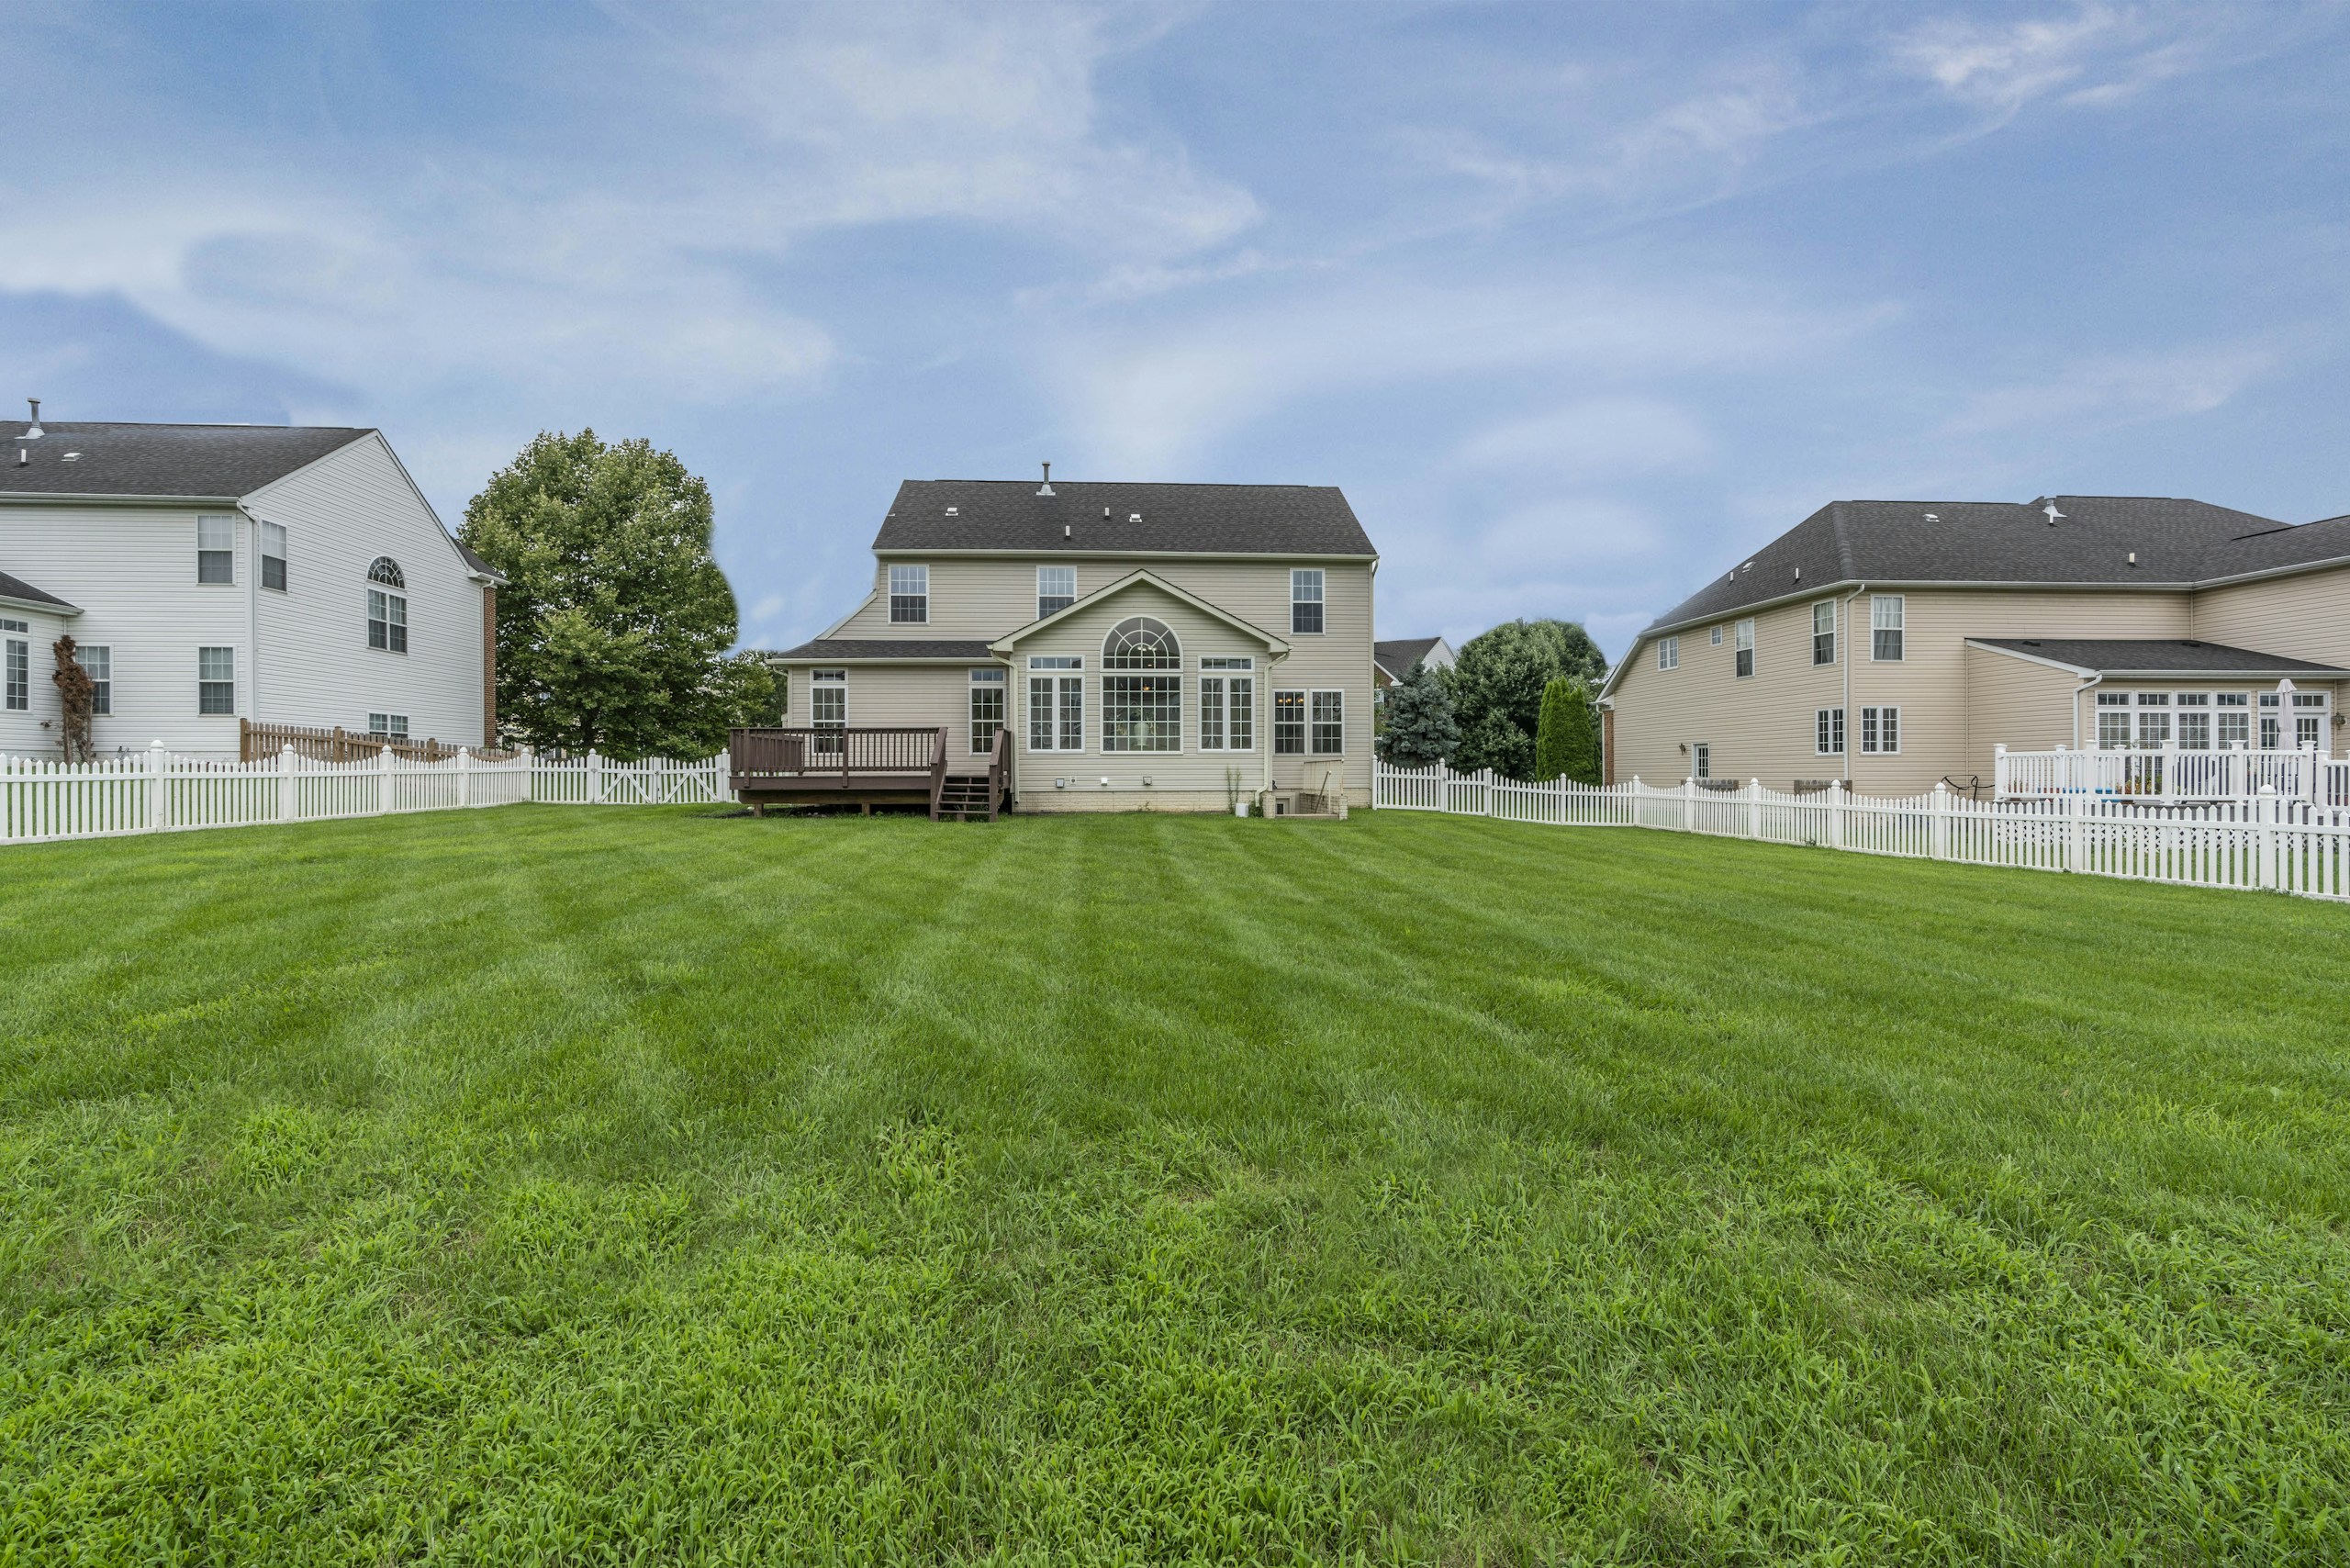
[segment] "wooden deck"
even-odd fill
[[[934,820],[982,814],[990,822],[999,814],[1009,782],[1009,732],[999,730],[989,755],[949,769],[948,732],[944,728],[814,727],[811,728],[744,728],[730,731],[729,784],[739,799],[761,812],[768,805],[856,804],[868,812],[877,803],[925,805]]]

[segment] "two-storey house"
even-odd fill
[[[1642,633],[1603,688],[1604,746],[1610,780],[1759,779],[1777,790],[1835,778],[1863,794],[1909,796],[1943,780],[1981,790],[1995,778],[1995,749],[2333,750],[2350,682],[2350,517],[2295,525],[2199,501],[2162,498],[2060,496],[2025,503],[1835,501],[1714,578]]]
[[[1342,493],[1328,487],[1057,482],[1044,481],[906,481],[874,538],[874,588],[863,602],[819,638],[772,657],[788,677],[787,727],[943,730],[952,770],[980,769],[1007,731],[1008,788],[1020,810],[1228,810],[1236,793],[1276,812],[1309,796],[1368,804],[1371,779],[1372,581],[1378,555]]]
[[[69,633],[95,685],[94,749],[105,755],[161,743],[183,756],[239,756],[243,721],[479,745],[495,741],[494,594],[498,576],[449,535],[378,430],[372,429],[42,421],[36,403],[29,420],[0,422],[0,754],[56,756],[62,734],[52,646]]]

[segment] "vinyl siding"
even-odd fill
[[[1869,657],[1869,594],[1849,601],[1840,622],[1840,661],[1851,656],[1849,699],[1844,695],[1844,668],[1809,664],[1810,599],[1759,613],[1757,673],[1751,680],[1733,679],[1733,618],[1720,647],[1710,646],[1704,626],[1682,632],[1680,668],[1657,671],[1653,638],[1640,638],[1613,697],[1617,719],[1617,779],[1674,784],[1689,771],[1684,743],[1711,742],[1715,778],[1759,778],[1782,790],[1797,778],[1836,777],[1838,762],[1813,750],[1814,713],[1818,707],[1846,706],[1848,778],[1856,791],[1899,797],[1924,791],[1941,778],[1990,774],[1995,734],[1968,721],[1966,638],[2026,636],[2184,638],[2191,634],[2188,595],[2181,593],[1905,589],[1905,659],[1879,664]],[[1890,705],[1901,709],[1901,752],[1871,756],[1858,751],[1861,708]]]
[[[1371,782],[1372,719],[1372,575],[1369,562],[1136,559],[973,560],[929,557],[930,620],[919,627],[888,622],[886,561],[876,566],[877,598],[835,632],[840,638],[937,637],[998,638],[1035,621],[1036,566],[1074,566],[1080,599],[1145,570],[1287,642],[1292,651],[1274,666],[1261,644],[1144,583],[1022,644],[1013,675],[1014,718],[1025,700],[1026,657],[1033,654],[1076,654],[1086,660],[1088,751],[1042,754],[1059,778],[1079,762],[1091,768],[1091,806],[1226,809],[1225,769],[1240,766],[1253,792],[1265,767],[1272,789],[1343,789],[1353,804],[1368,804]],[[1102,757],[1099,752],[1101,645],[1111,625],[1136,612],[1166,620],[1183,644],[1186,712],[1183,753]],[[1198,659],[1204,654],[1256,657],[1259,756],[1196,751]],[[1270,756],[1270,693],[1274,689],[1336,689],[1344,693],[1345,751],[1337,757]],[[1319,634],[1290,635],[1290,570],[1296,565],[1317,566],[1325,572],[1325,632]],[[794,723],[804,722],[803,662],[793,669]],[[854,692],[862,671],[851,670],[851,723],[885,722],[861,716]],[[1041,796],[1024,790],[1024,809],[1056,809]],[[929,716],[901,722],[934,724],[949,722],[936,707]],[[1059,809],[1080,809],[1069,790],[1058,790]],[[1106,791],[1097,781],[1106,771],[1113,779]],[[921,557],[893,557],[897,564],[914,564]],[[1147,790],[1138,780],[1147,771],[1154,781]]]
[[[2014,750],[2045,750],[2076,745],[2075,694],[2083,681],[2072,672],[1992,650],[1966,646],[1962,653],[1966,677],[1965,756],[1982,759],[1979,765],[1951,772],[1959,782],[1977,777],[1987,785],[1994,778],[1994,749],[2001,744]]]
[[[2202,591],[2194,595],[2192,635],[2198,639],[2350,668],[2350,568],[2333,569]]]

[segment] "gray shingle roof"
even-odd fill
[[[996,659],[984,640],[817,639],[766,656],[780,660],[825,660],[859,661],[883,659],[965,660],[985,664]]]
[[[22,439],[29,425],[24,420],[0,421],[0,493],[240,498],[372,432],[363,428],[43,421],[40,439]],[[20,467],[16,459],[20,448],[29,460]],[[81,454],[68,463],[66,453]]]
[[[2169,640],[1973,638],[1974,643],[2047,659],[2101,674],[2134,673],[2346,677],[2350,671],[2305,660],[2211,643]]]
[[[2052,498],[2061,517],[2052,527],[2043,509],[2051,502],[2009,503],[1857,500],[1832,502],[1700,589],[1652,624],[1650,631],[1723,617],[1751,605],[1843,581],[2180,586],[2350,555],[2350,518],[2296,526],[2188,498],[2065,496]]]
[[[1377,666],[1399,681],[1442,639],[1436,636],[1420,638],[1398,639],[1375,642],[1373,645],[1374,660]]]
[[[54,605],[64,609],[75,609],[69,602],[5,571],[0,571],[0,599],[7,599]]]
[[[1052,497],[1038,496],[1038,481],[934,480],[903,482],[872,545],[879,552],[1006,551],[1040,554],[1175,553],[1375,556],[1376,551],[1337,487],[1054,481]]]

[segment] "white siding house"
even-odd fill
[[[495,740],[493,602],[498,575],[453,541],[377,430],[39,421],[35,420],[0,425],[0,755],[55,755],[61,743],[53,643],[70,633],[102,694],[92,738],[100,756],[162,743],[177,754],[227,756],[239,753],[240,720],[368,733],[372,728],[476,746]]]

